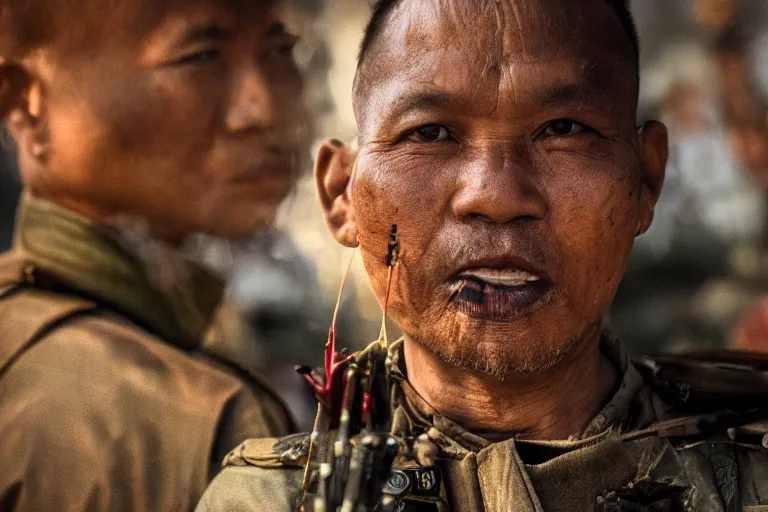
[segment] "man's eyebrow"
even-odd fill
[[[450,108],[455,109],[461,106],[464,102],[452,95],[443,93],[431,92],[424,92],[422,93],[410,94],[397,98],[387,110],[387,116],[391,118],[398,118],[411,111],[422,110],[436,110]]]
[[[472,108],[472,99],[444,92],[437,92],[425,91],[403,95],[394,100],[384,113],[384,117],[396,120],[413,111],[446,110],[453,112],[465,111]],[[572,104],[576,102],[590,103],[602,100],[599,87],[594,84],[574,82],[554,85],[550,87],[544,87],[540,89],[538,102],[542,105],[554,106]]]
[[[224,40],[230,37],[231,32],[215,24],[211,24],[207,25],[203,25],[191,28],[190,30],[184,32],[178,43],[180,46],[189,45],[202,42],[219,41]]]

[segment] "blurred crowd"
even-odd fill
[[[634,0],[634,9],[643,45],[640,119],[659,118],[670,128],[670,158],[665,188],[651,231],[639,241],[609,320],[612,327],[633,352],[654,352],[692,347],[743,346],[750,343],[749,329],[760,329],[761,311],[768,310],[758,302],[768,283],[768,121],[768,3],[764,0]],[[290,368],[294,363],[319,364],[337,292],[348,257],[327,235],[316,202],[310,176],[301,178],[277,228],[237,242],[201,239],[190,242],[189,253],[229,277],[231,285],[230,296],[248,320],[249,335],[259,340],[240,357],[252,361],[255,370],[267,373],[297,414],[312,408],[300,407],[308,398]],[[305,70],[318,136],[352,137],[355,128],[348,99],[356,53],[367,14],[366,0],[300,1],[305,29],[297,57]],[[341,306],[340,339],[352,348],[360,348],[377,335],[380,314],[357,262]],[[7,143],[0,159],[0,250],[9,247],[19,186]],[[298,418],[304,426],[310,418]]]
[[[768,185],[768,128],[766,121],[768,90],[768,3],[763,1],[731,0],[643,1],[633,2],[643,44],[641,117],[664,120],[670,131],[670,157],[664,190],[651,231],[637,242],[629,270],[620,289],[610,319],[614,330],[636,352],[654,352],[695,347],[742,346],[747,342],[740,328],[749,309],[766,289],[766,192]]]

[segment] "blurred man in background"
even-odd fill
[[[759,0],[697,0],[690,2],[655,2],[635,2],[644,44],[644,84],[641,94],[642,111],[662,118],[669,127],[671,152],[665,187],[660,199],[654,224],[647,235],[638,240],[625,278],[611,312],[611,323],[633,352],[651,352],[688,347],[723,346],[744,311],[766,287],[765,279],[760,277],[765,244],[766,214],[765,176],[767,139],[765,131],[765,88],[760,85],[760,55],[766,54],[760,40],[768,25],[768,4]]]
[[[0,1],[0,116],[6,118],[16,146],[21,179],[26,189],[18,219],[13,250],[0,259],[0,486],[0,510],[120,510],[181,511],[193,507],[210,478],[218,471],[221,457],[245,437],[289,433],[292,421],[278,400],[235,360],[215,350],[228,327],[218,312],[224,285],[211,274],[185,259],[180,249],[192,232],[224,238],[242,238],[270,224],[293,184],[306,136],[301,97],[302,84],[292,56],[295,39],[284,26],[277,1],[165,0],[85,2],[75,14],[69,2],[53,0],[35,3]]]

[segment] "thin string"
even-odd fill
[[[309,488],[312,460],[314,455],[316,440],[315,438],[321,426],[323,414],[323,405],[319,403],[316,417],[313,428],[313,432],[310,438],[310,444],[307,459],[304,470],[302,489],[302,499],[297,508],[297,512],[303,512]],[[354,248],[341,281],[332,319],[331,329],[332,335],[326,348],[326,361],[330,357],[332,363],[335,363],[335,334],[338,315],[343,294],[357,251],[357,247]],[[330,379],[333,376],[325,375],[326,379]]]
[[[388,310],[391,287],[393,272],[394,267],[390,266],[388,269],[387,285],[383,307],[382,323],[379,338],[380,341],[382,341],[387,349],[389,348],[388,331],[387,326]]]

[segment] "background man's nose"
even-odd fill
[[[226,126],[230,132],[235,133],[255,128],[266,128],[276,125],[278,120],[277,103],[274,92],[267,76],[258,67],[252,66],[242,72],[237,79],[226,117]]]
[[[518,220],[530,220],[541,219],[546,215],[547,209],[546,198],[537,187],[534,171],[528,157],[520,152],[514,152],[509,149],[483,150],[482,156],[475,158],[462,169],[457,181],[457,190],[454,196],[452,206],[454,214],[459,220],[480,219],[495,223],[506,223]]]

